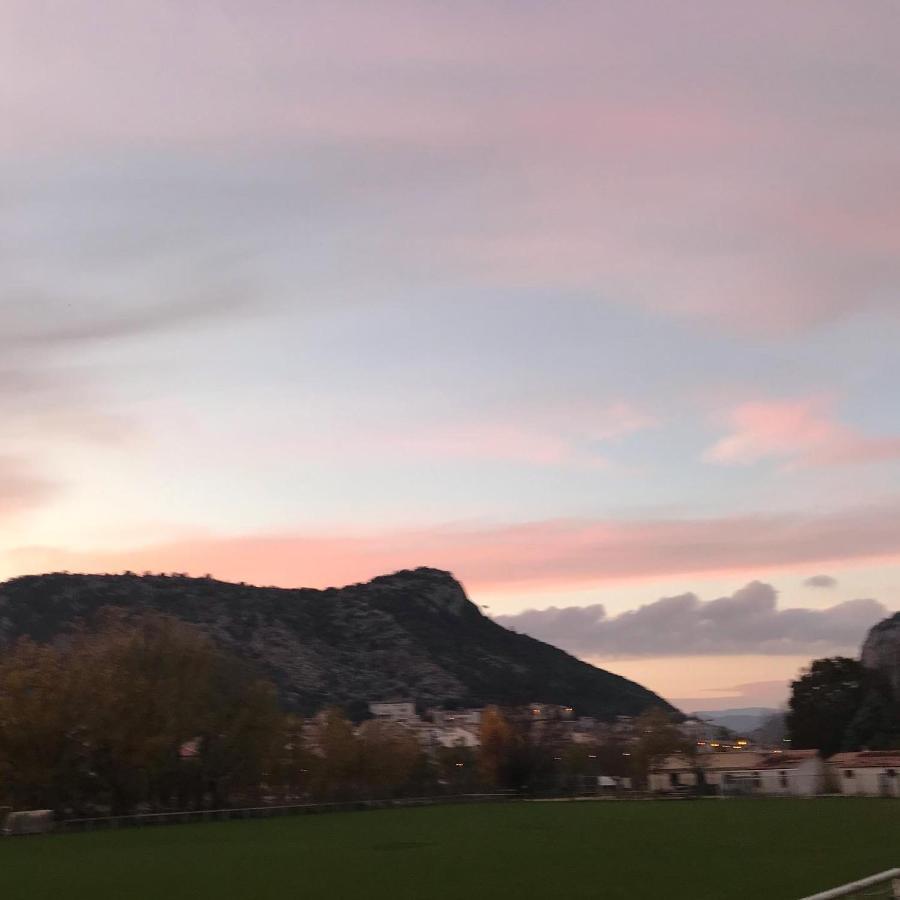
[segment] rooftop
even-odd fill
[[[880,751],[863,751],[839,753],[829,758],[829,763],[838,766],[850,768],[891,767],[900,768],[900,750],[882,750]]]

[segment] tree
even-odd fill
[[[439,784],[452,792],[459,792],[472,790],[479,786],[480,771],[479,766],[479,754],[470,747],[460,746],[438,747],[435,756],[435,762]]]
[[[482,714],[478,760],[479,773],[486,785],[530,791],[542,789],[556,783],[562,775],[561,760],[565,742],[562,717],[544,712],[537,716],[532,709],[505,711],[489,706]]]
[[[216,671],[209,700],[209,711],[205,729],[200,736],[198,756],[201,776],[214,806],[224,805],[229,797],[240,794],[257,802],[261,785],[273,760],[277,757],[281,715],[278,709],[273,685],[254,678],[237,662],[221,667]]]
[[[315,716],[311,746],[313,753],[312,783],[313,791],[319,796],[329,798],[354,796],[358,791],[358,782],[360,778],[360,745],[351,723],[338,708],[328,708]]]
[[[856,660],[844,657],[816,659],[792,685],[787,724],[792,746],[799,749],[818,749],[826,758],[843,748],[846,731],[860,708],[867,690],[868,678],[867,670]]]
[[[279,794],[284,801],[289,802],[297,800],[309,791],[313,764],[312,754],[307,746],[304,734],[304,721],[294,714],[287,714],[282,717],[274,751],[267,775],[267,782],[270,789]]]
[[[497,706],[489,706],[483,710],[480,725],[480,745],[478,753],[478,770],[482,779],[486,784],[494,786],[517,786],[509,784],[511,772],[512,760],[516,752],[517,737],[509,720]]]
[[[190,626],[155,613],[129,618],[117,611],[103,616],[95,631],[82,630],[58,646],[39,646],[27,641],[20,642],[0,661],[0,758],[13,774],[11,790],[17,805],[48,806],[58,809],[108,808],[114,814],[127,812],[144,803],[156,805],[219,803],[235,789],[256,790],[277,731],[278,717],[273,688],[217,649],[210,640]],[[182,758],[185,745],[192,747],[189,761]]]
[[[632,771],[629,746],[618,740],[613,739],[609,741],[594,741],[587,743],[571,743],[565,749],[562,756],[563,770],[567,778],[572,782],[577,782],[582,776],[628,776]]]
[[[360,763],[360,780],[370,795],[384,795],[401,788],[410,778],[418,762],[422,751],[418,741],[411,732],[394,723],[371,719],[361,725],[358,732]]]
[[[900,710],[889,685],[878,673],[867,670],[867,686],[860,704],[844,732],[842,746],[842,750],[877,749],[895,749],[900,747]]]
[[[24,638],[0,659],[0,772],[4,773],[0,786],[6,795],[2,798],[17,808],[58,807],[69,798],[76,798],[89,770],[83,724],[85,691],[77,682],[78,674],[66,665],[65,655],[57,648],[42,646]]]
[[[649,770],[667,757],[677,753],[693,756],[696,752],[695,744],[684,737],[669,713],[662,709],[653,708],[641,714],[635,721],[635,728],[637,739],[630,752],[630,758],[634,775],[641,784],[646,784]]]

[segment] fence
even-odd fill
[[[900,898],[900,868],[896,868],[804,898],[802,900],[838,900],[838,898],[855,898],[870,897],[885,898],[889,900],[893,898]]]
[[[55,832],[76,832],[113,829],[248,819],[261,819],[288,816],[419,806],[495,802],[513,799],[516,795],[512,792],[498,793],[452,795],[432,797],[345,801],[256,807],[238,807],[229,809],[199,810],[153,813],[144,813],[113,817],[78,818],[58,821]]]

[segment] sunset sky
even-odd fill
[[[281,586],[338,586],[418,564],[450,569],[491,616],[649,686],[688,709],[780,703],[788,680],[812,656],[856,652],[867,628],[900,605],[900,5],[893,0],[510,2],[219,2],[2,0],[0,29],[0,578],[42,571],[172,570]]]

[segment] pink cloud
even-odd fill
[[[36,472],[21,459],[7,456],[0,456],[0,522],[18,515],[44,502],[57,491],[57,486]]]
[[[830,465],[873,462],[900,458],[900,437],[879,437],[864,435],[835,420],[824,403],[808,400],[793,401],[771,401],[742,403],[729,413],[728,420],[731,430],[704,453],[704,461],[727,465],[746,465],[769,459],[784,461],[792,465]]]
[[[211,573],[220,578],[286,586],[326,586],[364,580],[385,572],[423,565],[450,569],[471,588],[559,588],[675,575],[723,573],[737,577],[780,568],[830,564],[838,565],[877,559],[900,560],[900,504],[900,499],[885,506],[806,515],[754,515],[704,519],[625,521],[571,519],[479,527],[447,526],[355,534],[310,535],[302,534],[187,537],[179,542],[132,549],[113,549],[82,552],[40,547],[20,548],[0,556],[7,574],[63,569],[85,571],[153,570]]]
[[[532,408],[523,413],[510,413],[500,410],[483,417],[452,422],[419,425],[402,422],[390,427],[353,424],[350,434],[305,436],[300,447],[291,453],[348,457],[402,456],[438,460],[506,461],[541,466],[571,465],[588,467],[609,465],[603,453],[604,447],[632,434],[658,425],[653,416],[624,401],[618,401],[602,406],[573,401],[542,407],[536,400]]]

